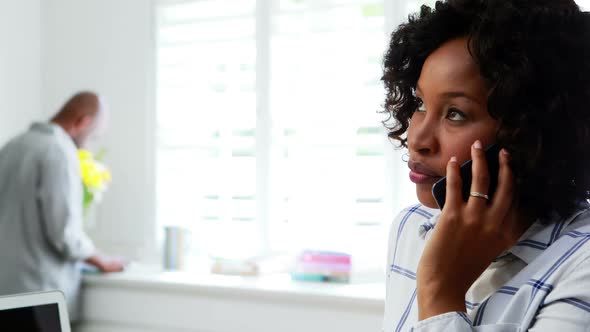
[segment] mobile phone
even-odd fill
[[[489,175],[489,187],[487,191],[487,194],[491,199],[496,190],[499,170],[499,153],[500,149],[496,144],[492,144],[485,149],[485,156],[487,163]],[[469,160],[460,166],[460,174],[462,181],[462,193],[463,199],[466,203],[469,198],[471,190],[472,174],[472,160]],[[440,209],[442,210],[444,206],[446,198],[446,177],[443,177],[434,184],[432,188],[432,193],[435,200]]]

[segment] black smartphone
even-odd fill
[[[489,187],[487,192],[489,197],[491,199],[496,190],[497,186],[499,167],[499,153],[500,149],[496,144],[492,144],[485,149],[485,155],[487,163],[490,180]],[[461,165],[460,169],[460,173],[462,181],[462,193],[463,199],[466,203],[471,192],[472,172],[472,160],[469,160]],[[442,211],[446,198],[446,177],[443,177],[432,186],[432,193],[437,204]]]

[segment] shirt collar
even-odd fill
[[[418,229],[419,235],[422,239],[426,239],[431,234],[429,234],[436,224],[441,213],[442,210],[425,207],[427,206],[420,205],[419,210],[416,211],[423,211],[423,213],[419,213],[426,219]]]
[[[52,134],[57,136],[61,139],[65,141],[70,142],[76,146],[71,136],[59,125],[55,123],[51,122],[35,122],[31,125],[30,130],[42,132],[48,134]]]

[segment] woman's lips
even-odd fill
[[[408,166],[410,169],[409,177],[411,181],[417,184],[432,183],[436,182],[438,180],[442,177],[421,163],[412,161],[411,160],[408,162]]]
[[[433,183],[442,177],[436,177],[420,173],[414,171],[410,171],[409,176],[410,180],[416,184]]]

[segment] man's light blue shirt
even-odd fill
[[[94,253],[95,249],[91,241],[82,229],[82,188],[77,149],[72,139],[60,126],[50,123],[34,123],[29,130],[9,141],[0,151],[0,294],[7,294],[56,289],[64,292],[69,305],[71,320],[77,319],[78,300],[81,277],[79,263]]]

